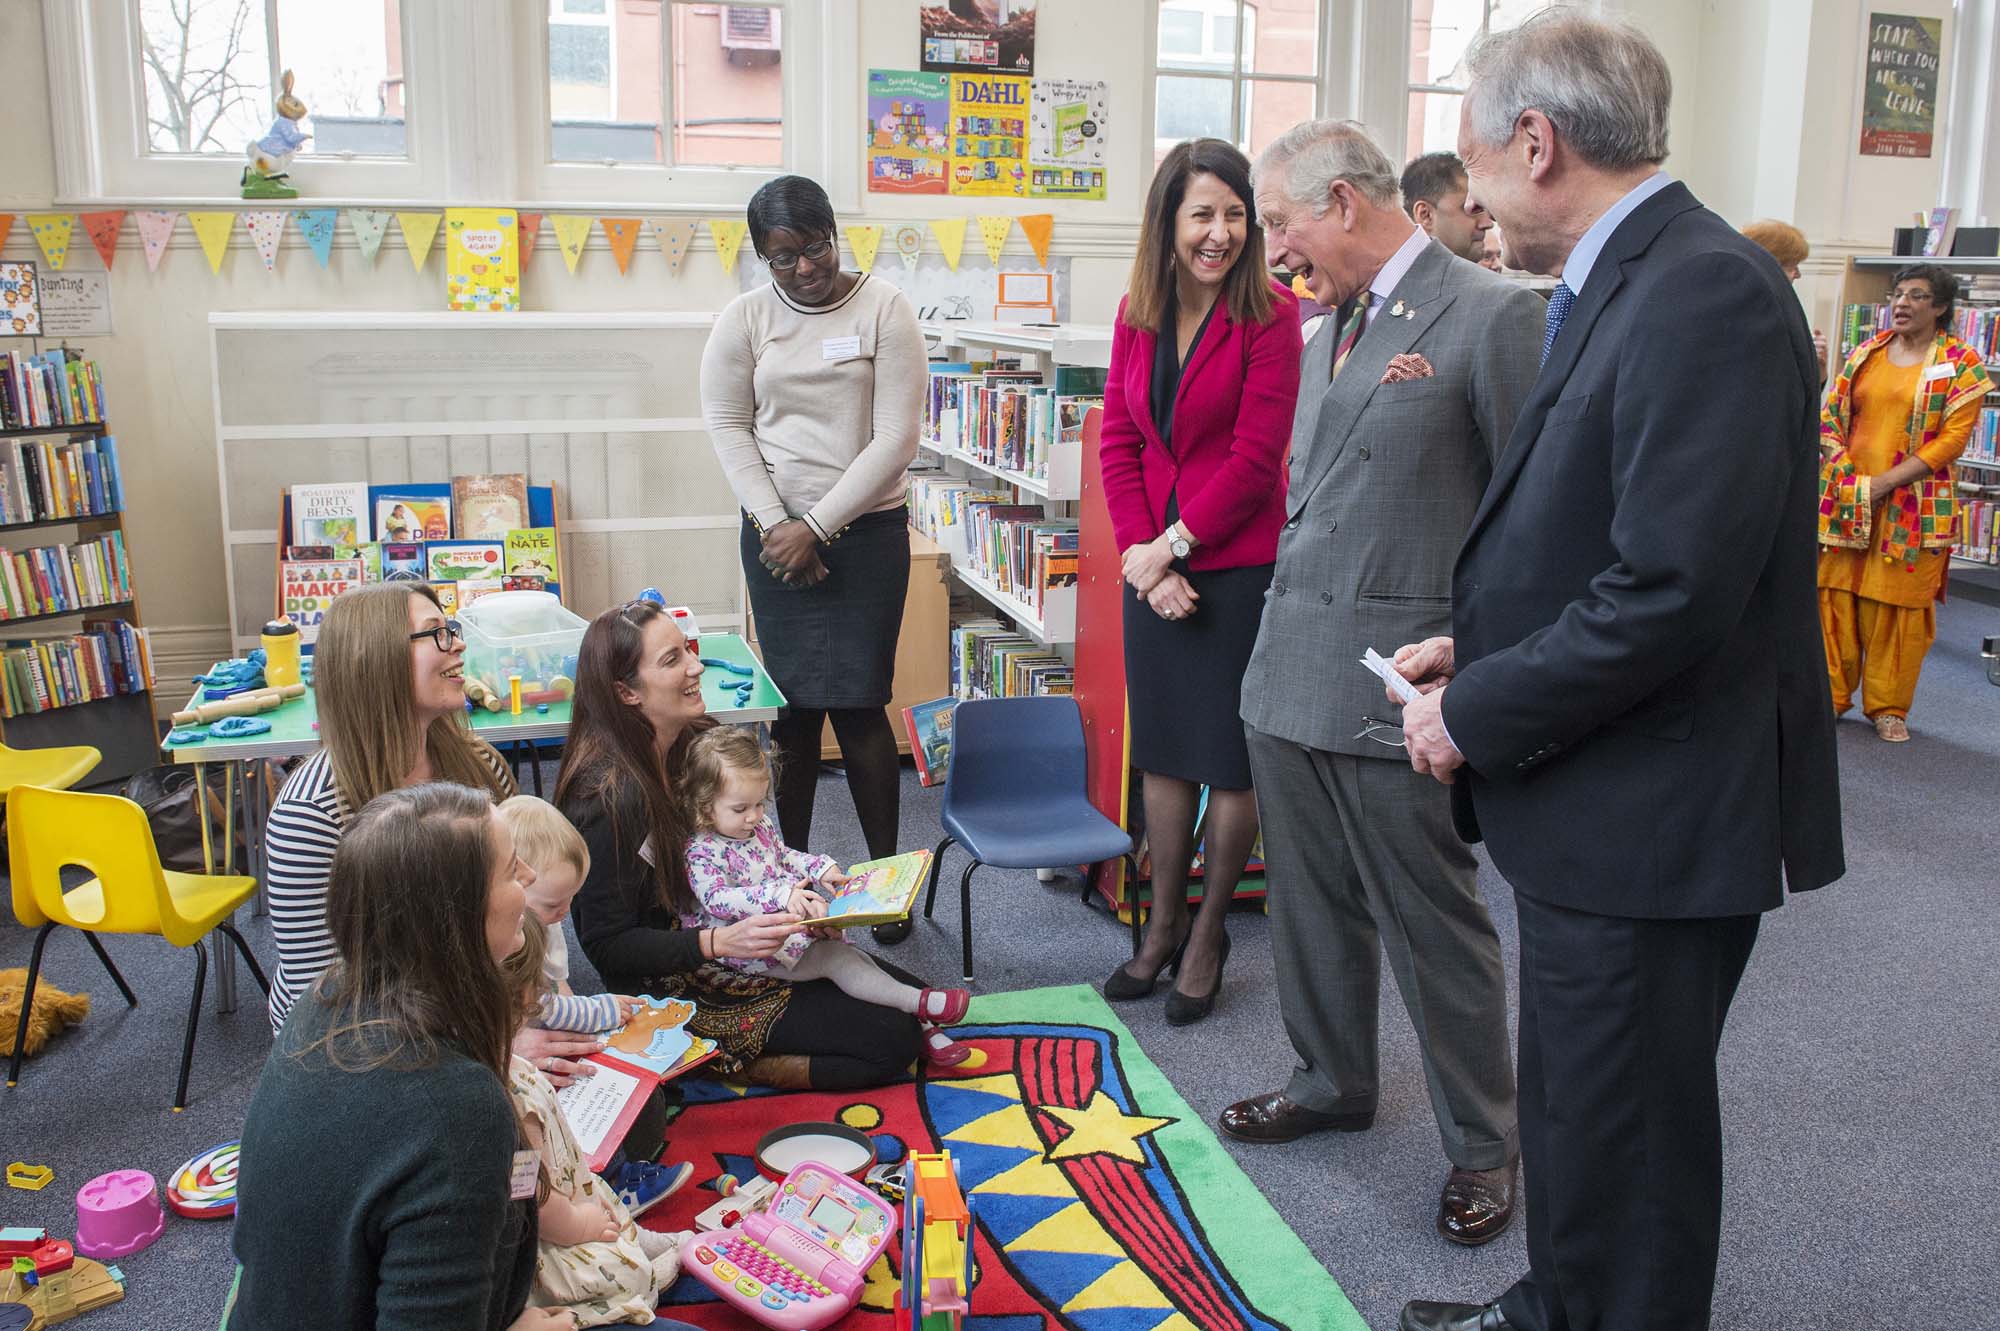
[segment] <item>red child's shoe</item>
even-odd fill
[[[942,989],[926,988],[921,991],[916,1015],[920,1022],[930,1025],[953,1025],[963,1020],[968,1009],[971,996],[968,990],[962,988]]]
[[[976,1051],[970,1045],[953,1040],[941,1030],[926,1027],[924,1034],[925,1060],[928,1067],[935,1069],[955,1068],[970,1059]]]

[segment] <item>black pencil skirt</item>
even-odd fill
[[[1261,565],[1184,573],[1198,595],[1196,611],[1185,620],[1167,620],[1128,592],[1123,619],[1127,693],[1130,721],[1130,764],[1133,768],[1228,790],[1250,789],[1252,781],[1240,708],[1241,685],[1258,632],[1264,600],[1275,565]]]
[[[906,506],[857,517],[837,540],[819,548],[828,577],[812,588],[788,587],[760,564],[761,536],[746,514],[740,536],[741,558],[765,668],[791,705],[806,708],[886,707],[891,699],[895,658],[908,585],[910,555]]]

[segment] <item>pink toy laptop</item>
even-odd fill
[[[899,1223],[895,1212],[863,1184],[818,1163],[800,1163],[783,1179],[768,1209],[724,1230],[689,1235],[682,1247],[682,1267],[747,1314],[776,1331],[817,1331],[850,1311],[864,1289],[864,1274],[894,1236]]]

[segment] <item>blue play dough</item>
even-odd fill
[[[271,732],[272,726],[270,722],[252,717],[227,717],[212,723],[209,728],[210,735],[217,738],[242,738]]]

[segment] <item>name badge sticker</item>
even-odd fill
[[[1955,373],[1955,367],[1948,363],[1941,363],[1933,366],[1923,372],[1922,377],[1923,382],[1929,382],[1952,377]]]
[[[533,1150],[523,1150],[515,1153],[513,1157],[510,1184],[510,1199],[519,1200],[532,1198],[536,1193],[540,1166],[539,1153]]]
[[[822,354],[824,362],[835,362],[859,357],[861,353],[860,339],[857,334],[844,337],[824,339],[822,343]]]

